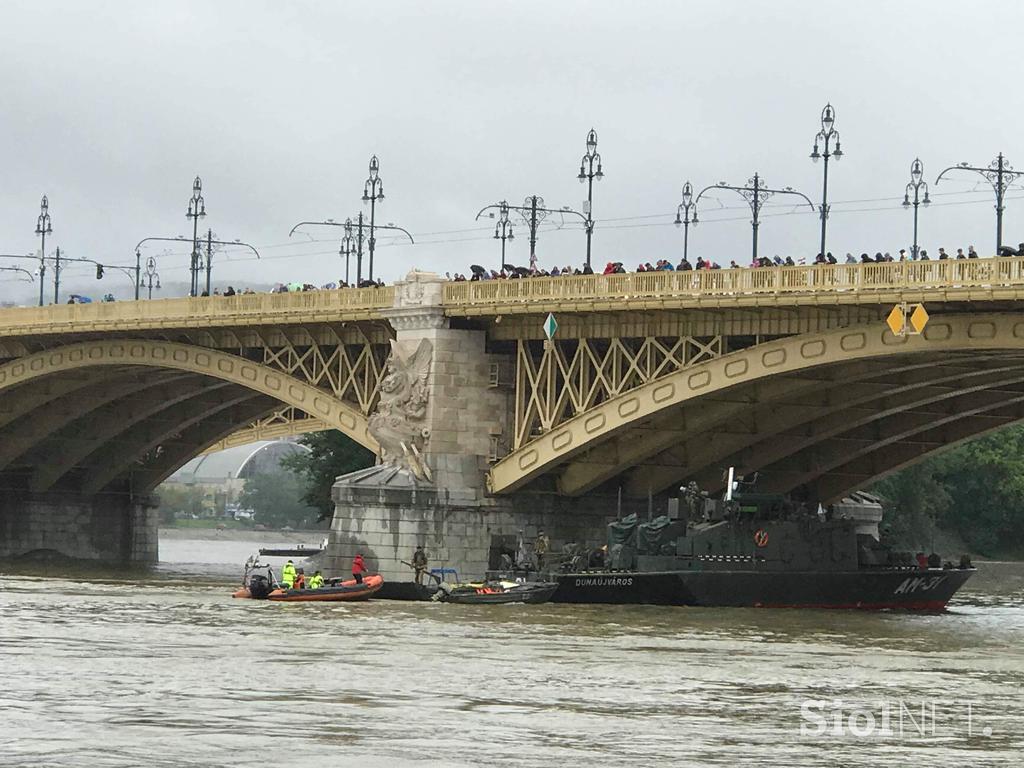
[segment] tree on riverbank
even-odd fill
[[[973,550],[984,555],[1018,555],[1024,548],[1024,426],[1014,426],[970,442],[923,461],[878,482],[872,490],[886,499],[886,521],[895,540],[905,542],[928,542],[932,523],[958,536]]]
[[[277,471],[256,474],[247,479],[239,500],[241,507],[253,510],[255,522],[274,528],[289,526],[296,528],[315,528],[318,520],[318,511],[303,500],[304,482],[297,474],[284,468]]]
[[[158,491],[160,519],[162,524],[173,525],[177,518],[188,518],[201,516],[204,511],[204,503],[205,495],[203,490],[197,487],[162,485]]]
[[[374,465],[375,455],[336,429],[306,434],[300,438],[299,442],[309,448],[309,452],[298,453],[282,459],[281,465],[302,477],[304,481],[303,502],[319,510],[319,520],[330,519],[335,508],[331,497],[331,489],[338,476]]]

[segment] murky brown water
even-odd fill
[[[247,766],[594,766],[1018,766],[1024,757],[1024,564],[987,565],[946,615],[630,607],[520,606],[475,607],[378,601],[355,605],[273,604],[232,600],[228,595],[251,543],[167,541],[161,545],[166,562],[151,572],[114,574],[94,570],[59,579],[40,568],[0,566],[6,587],[0,594],[0,767]],[[836,700],[843,714],[839,735],[832,735]],[[826,700],[826,706],[800,711],[807,700]],[[879,733],[886,704],[890,718],[887,733]],[[818,714],[826,716],[828,733],[818,734]]]

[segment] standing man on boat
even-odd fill
[[[422,584],[423,577],[427,569],[428,564],[428,560],[424,550],[423,545],[418,545],[412,557],[412,562],[415,572],[415,582],[418,586]]]
[[[361,584],[363,581],[363,575],[366,571],[363,555],[358,552],[353,561],[352,568],[352,575],[357,584]]]
[[[292,560],[288,559],[282,570],[281,583],[288,589],[292,589],[296,578],[297,572]]]
[[[543,570],[546,556],[550,548],[550,540],[542,528],[539,532],[534,544],[534,550],[538,571]]]

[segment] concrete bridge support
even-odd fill
[[[78,494],[54,492],[42,494],[7,494],[0,501],[0,559],[55,555],[71,558],[116,563],[152,563],[158,560],[158,514],[147,498],[135,500],[120,494],[100,494],[86,498]]]
[[[496,567],[495,554],[501,547],[514,549],[520,535],[531,544],[542,529],[557,547],[566,542],[593,545],[603,543],[606,523],[616,515],[616,499],[590,496],[586,499],[561,498],[552,493],[525,492],[498,498],[487,493],[486,475],[492,461],[511,441],[514,391],[502,384],[509,379],[514,361],[510,356],[487,352],[485,331],[452,326],[441,307],[442,282],[430,274],[414,273],[396,287],[396,308],[384,312],[396,331],[395,349],[407,359],[426,338],[434,350],[425,382],[428,393],[426,456],[434,480],[421,481],[407,472],[379,466],[340,477],[333,490],[336,508],[326,566],[331,576],[348,574],[354,554],[362,552],[371,570],[378,571],[389,581],[410,581],[414,572],[407,566],[417,545],[424,545],[432,566],[456,567],[460,577],[478,578],[490,567]]]
[[[524,493],[509,497],[457,502],[447,497],[441,489],[417,487],[367,487],[346,476],[333,488],[336,507],[326,565],[328,575],[337,576],[348,574],[355,554],[362,553],[371,571],[381,573],[387,581],[411,581],[414,573],[408,564],[417,545],[424,546],[432,567],[455,567],[461,580],[478,579],[490,568],[497,568],[500,549],[514,551],[521,536],[531,547],[541,529],[548,535],[556,552],[569,541],[591,548],[605,544],[606,525],[616,517],[616,498],[592,495],[585,500],[547,495]],[[622,513],[640,511],[625,505]]]

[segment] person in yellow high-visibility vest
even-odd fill
[[[308,589],[316,589],[324,587],[324,579],[319,569],[314,574],[310,579],[308,583]]]
[[[292,560],[289,559],[282,569],[281,581],[285,588],[292,589],[297,575],[297,572]]]

